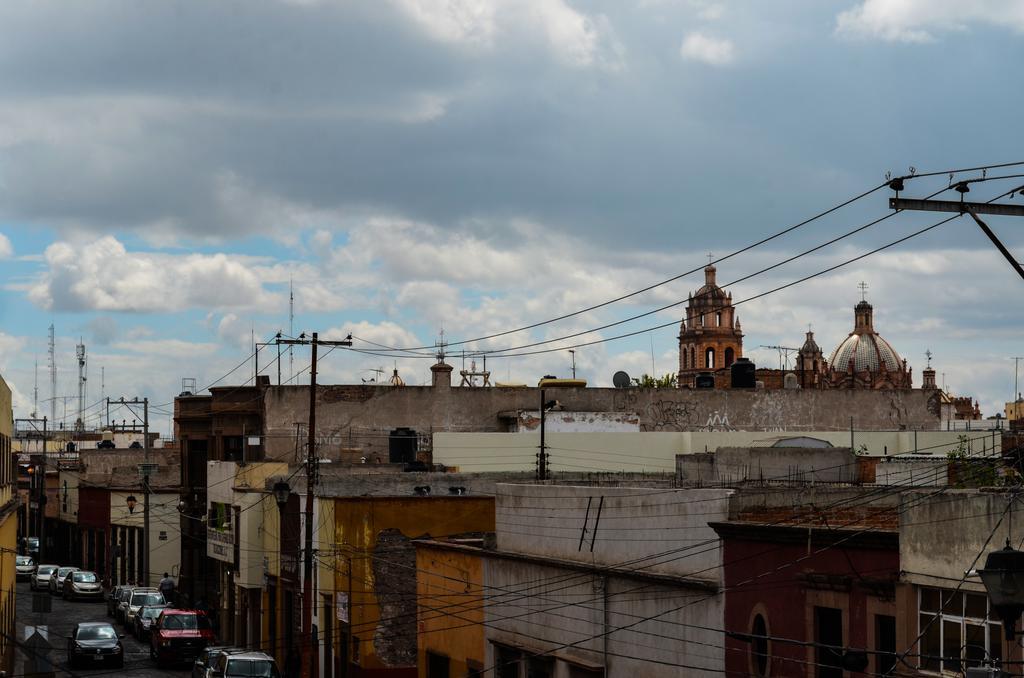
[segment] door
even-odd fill
[[[815,631],[817,674],[817,678],[843,678],[842,662],[843,650],[843,629],[842,610],[836,608],[814,607]]]

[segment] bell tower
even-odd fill
[[[681,320],[679,339],[679,372],[678,385],[682,387],[693,386],[695,376],[701,372],[716,372],[729,367],[742,356],[742,335],[740,322],[735,314],[731,296],[716,284],[716,267],[710,263],[711,255],[709,255],[709,265],[704,269],[705,283],[697,292],[690,294],[685,317]]]

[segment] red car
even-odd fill
[[[158,664],[192,661],[209,644],[214,643],[214,633],[209,619],[203,611],[167,608],[163,611],[151,627],[150,646],[150,656]]]

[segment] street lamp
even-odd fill
[[[977,571],[984,585],[993,608],[999,613],[1004,625],[1005,638],[1010,641],[1014,638],[1016,621],[1024,611],[1024,552],[1013,549],[1008,540],[1005,547],[988,555],[984,568]]]
[[[133,514],[135,508],[137,504],[137,498],[133,495],[129,495],[126,499],[126,503],[130,514]]]
[[[274,485],[272,490],[277,504],[280,510],[283,511],[288,501],[291,491],[290,485],[285,481],[277,481]]]

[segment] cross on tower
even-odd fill
[[[708,266],[710,266],[713,264],[713,260],[714,258],[712,253],[708,252],[707,256],[709,261]]]
[[[927,368],[930,369],[930,362],[933,356],[932,352],[928,348],[925,353],[927,360]]]
[[[862,280],[858,285],[858,287],[861,291],[862,297],[862,301],[866,301],[866,292],[869,287],[867,283]]]

